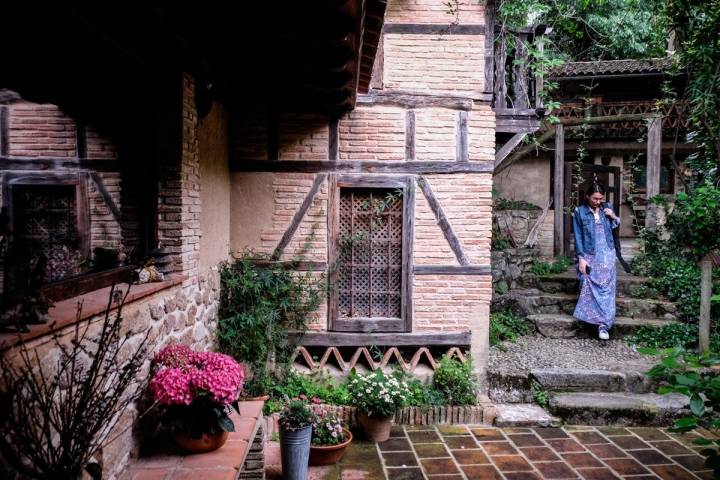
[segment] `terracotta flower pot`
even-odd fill
[[[345,440],[339,444],[335,445],[322,446],[320,445],[311,445],[309,463],[312,466],[319,466],[332,465],[338,463],[342,458],[348,445],[352,442],[353,437],[350,431],[344,428],[343,429],[343,433]]]
[[[268,395],[261,395],[263,396],[247,397],[242,397],[242,396],[238,399],[241,401],[265,401],[269,400],[270,396]]]
[[[229,432],[223,431],[212,435],[204,434],[199,438],[193,438],[185,432],[174,432],[174,438],[176,443],[184,452],[193,454],[209,452],[218,449],[224,445],[229,435]]]
[[[358,414],[358,421],[362,427],[368,440],[374,442],[383,442],[389,439],[393,416],[370,416],[363,413]]]

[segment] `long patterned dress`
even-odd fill
[[[595,220],[594,227],[595,255],[585,254],[583,257],[591,268],[590,275],[584,275],[577,271],[581,286],[579,298],[574,313],[574,317],[582,321],[600,326],[606,330],[612,328],[615,319],[616,311],[615,297],[616,293],[616,256],[614,245],[608,245],[602,221],[599,217]]]

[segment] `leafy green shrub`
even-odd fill
[[[539,405],[544,408],[548,408],[550,401],[550,393],[541,386],[536,380],[531,383],[531,391],[534,401]]]
[[[412,377],[406,378],[406,382],[410,391],[407,406],[438,406],[447,405],[445,397],[432,383],[425,383],[419,379]]]
[[[672,323],[659,327],[643,326],[639,328],[635,334],[627,338],[629,344],[644,348],[667,348],[682,347],[689,348],[693,347],[697,344],[698,332],[698,326],[695,324],[677,323]]]
[[[315,397],[319,399],[324,403],[336,405],[349,405],[350,399],[346,383],[337,384],[326,374],[319,372],[309,375],[302,374],[290,371],[286,376],[284,381],[273,388],[272,395],[275,398],[282,398],[285,396],[292,398],[299,397],[302,393],[309,398]]]
[[[494,198],[493,206],[494,210],[542,210],[539,206],[529,202],[522,200],[516,200],[508,199],[498,196]]]
[[[490,315],[490,328],[489,335],[490,345],[494,346],[499,344],[503,341],[515,342],[521,336],[527,333],[528,329],[527,323],[523,318],[516,315],[511,312],[495,312]]]
[[[546,276],[565,272],[574,263],[573,260],[565,256],[559,256],[553,262],[549,262],[534,260],[531,270],[535,275],[542,276]]]
[[[447,405],[475,405],[477,398],[477,392],[478,388],[477,379],[473,371],[472,362],[469,355],[464,363],[454,358],[444,356],[440,361],[433,375],[433,385],[444,397]]]
[[[699,259],[707,253],[720,248],[720,200],[720,189],[709,183],[698,187],[688,192],[678,192],[674,207],[667,218],[667,227],[674,241],[685,248],[695,259]]]

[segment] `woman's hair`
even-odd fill
[[[586,192],[586,196],[588,197],[595,193],[600,193],[604,195],[606,194],[605,188],[599,183],[595,182],[593,182],[589,187]]]

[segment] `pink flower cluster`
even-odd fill
[[[150,382],[149,387],[158,403],[166,405],[190,405],[198,395],[210,394],[214,401],[226,406],[236,400],[243,386],[244,372],[241,366],[231,357],[223,354],[211,352],[194,352],[189,347],[175,344],[167,346],[155,356],[152,362],[160,367]]]

